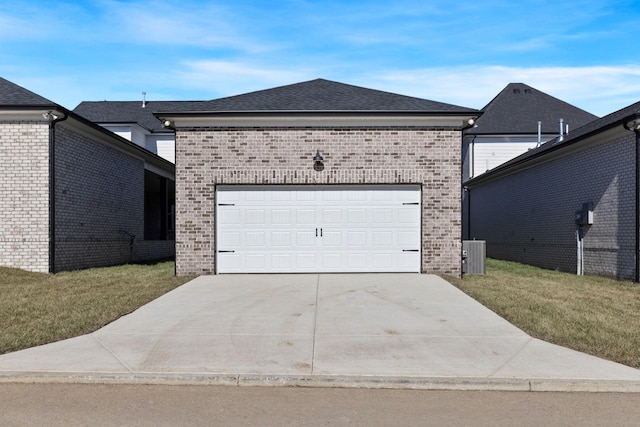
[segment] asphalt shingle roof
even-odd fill
[[[345,84],[322,79],[315,80],[207,101],[149,101],[143,109],[141,101],[112,101],[82,102],[73,111],[96,123],[137,123],[146,128],[153,131],[162,129],[161,122],[152,114],[163,112],[195,113],[218,112],[371,112],[417,112],[439,114],[479,114],[479,111],[469,108]]]
[[[148,101],[143,109],[142,105],[142,101],[84,101],[77,106],[73,111],[78,114],[93,122],[103,124],[114,123],[136,123],[143,127],[152,131],[156,131],[164,129],[159,119],[152,114],[158,111],[166,111],[181,110],[187,108],[181,104],[193,105],[204,101]]]
[[[0,106],[52,106],[57,104],[43,97],[20,86],[1,77],[0,78]]]
[[[298,112],[311,111],[356,112],[360,111],[369,112],[375,111],[384,112],[420,112],[443,113],[460,113],[477,112],[477,110],[439,102],[360,87],[322,79],[308,81],[205,102],[191,106],[198,109],[192,111],[235,111],[239,112],[256,111],[279,111]]]
[[[538,121],[542,121],[542,133],[559,133],[559,119],[563,119],[565,124],[569,124],[570,130],[580,127],[598,118],[594,115],[522,83],[510,83],[488,104],[482,109],[483,115],[476,121],[477,127],[466,130],[466,134],[477,135],[490,134],[536,134],[538,129]]]
[[[594,120],[579,128],[572,130],[561,138],[559,137],[546,142],[535,148],[495,168],[468,181],[467,185],[472,185],[476,182],[482,181],[491,177],[516,168],[529,162],[535,159],[577,143],[591,136],[623,124],[629,118],[640,118],[640,102],[637,102],[601,118]]]

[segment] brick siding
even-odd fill
[[[56,271],[120,264],[173,257],[174,253],[174,241],[144,241],[144,161],[120,151],[88,135],[78,132],[60,123],[56,128]],[[135,236],[132,246],[129,235]]]
[[[594,204],[594,224],[587,229],[584,235],[584,274],[612,276],[621,279],[633,279],[635,268],[634,252],[635,244],[635,138],[632,133],[626,131],[608,142],[586,147],[579,151],[569,151],[567,155],[474,187],[470,191],[469,237],[487,241],[487,256],[530,264],[546,268],[576,273],[577,258],[575,212],[581,209],[583,203],[590,202]]]
[[[4,122],[0,124],[0,265],[40,272],[48,272],[49,230],[49,130],[48,123],[22,122]]]
[[[461,132],[455,129],[410,127],[370,128],[179,128],[176,137],[176,261],[177,275],[215,273],[214,239],[215,235],[215,186],[219,184],[422,184],[423,209],[422,218],[422,270],[426,273],[444,273],[460,276],[461,217],[460,212]],[[312,158],[319,149],[326,165],[324,171],[314,171]]]

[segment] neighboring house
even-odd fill
[[[51,272],[173,257],[174,253],[174,231],[172,206],[174,202],[175,172],[173,164],[93,123],[72,111],[0,77],[0,181],[2,188],[0,195],[0,265],[40,272]]]
[[[185,103],[180,101],[143,101],[85,101],[79,104],[73,111],[93,122],[139,145],[175,164],[175,135],[172,129],[164,128],[159,120],[153,115],[153,111],[172,110]]]
[[[473,128],[465,129],[463,143],[463,182],[487,171],[553,138],[584,125],[598,118],[598,117],[522,83],[510,83],[490,102],[482,109],[483,113]],[[560,123],[562,119],[562,131]]]
[[[487,256],[530,264],[546,268],[583,274],[603,275],[638,281],[639,231],[638,179],[640,104],[639,102],[572,131],[568,135],[548,142],[465,183],[470,206],[469,223],[469,238],[487,241]]]
[[[319,79],[211,101],[178,104],[175,110],[156,111],[155,115],[176,132],[176,267],[178,275],[195,274],[265,272],[419,272],[461,275],[461,237],[460,184],[462,129],[481,113],[477,110]]]

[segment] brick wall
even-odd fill
[[[120,151],[90,136],[61,123],[56,128],[56,271],[77,269],[172,257],[174,253],[174,241],[144,241],[144,161]],[[136,236],[132,247],[129,235]]]
[[[472,188],[470,192],[469,237],[487,241],[487,256],[530,264],[575,273],[577,264],[575,212],[581,209],[583,203],[590,202],[594,204],[594,223],[584,234],[584,274],[604,275],[625,279],[633,278],[635,266],[634,256],[635,204],[635,138],[632,133],[625,131],[607,142],[591,146],[562,157]]]
[[[49,186],[49,132],[47,123],[23,122],[5,122],[0,125],[0,265],[47,273],[49,266],[48,262],[49,230],[48,214]]]
[[[176,266],[178,275],[215,273],[214,239],[215,235],[215,185],[220,184],[393,184],[405,183],[422,184],[423,210],[422,239],[422,270],[426,273],[442,273],[460,275],[460,244],[461,230],[460,205],[461,131],[447,128],[319,128],[196,128],[178,129],[176,137]],[[313,170],[312,158],[318,148],[324,157],[325,169],[320,172]]]

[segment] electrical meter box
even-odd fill
[[[593,203],[584,203],[581,210],[576,211],[575,218],[576,224],[582,226],[593,225],[594,220],[593,209]]]

